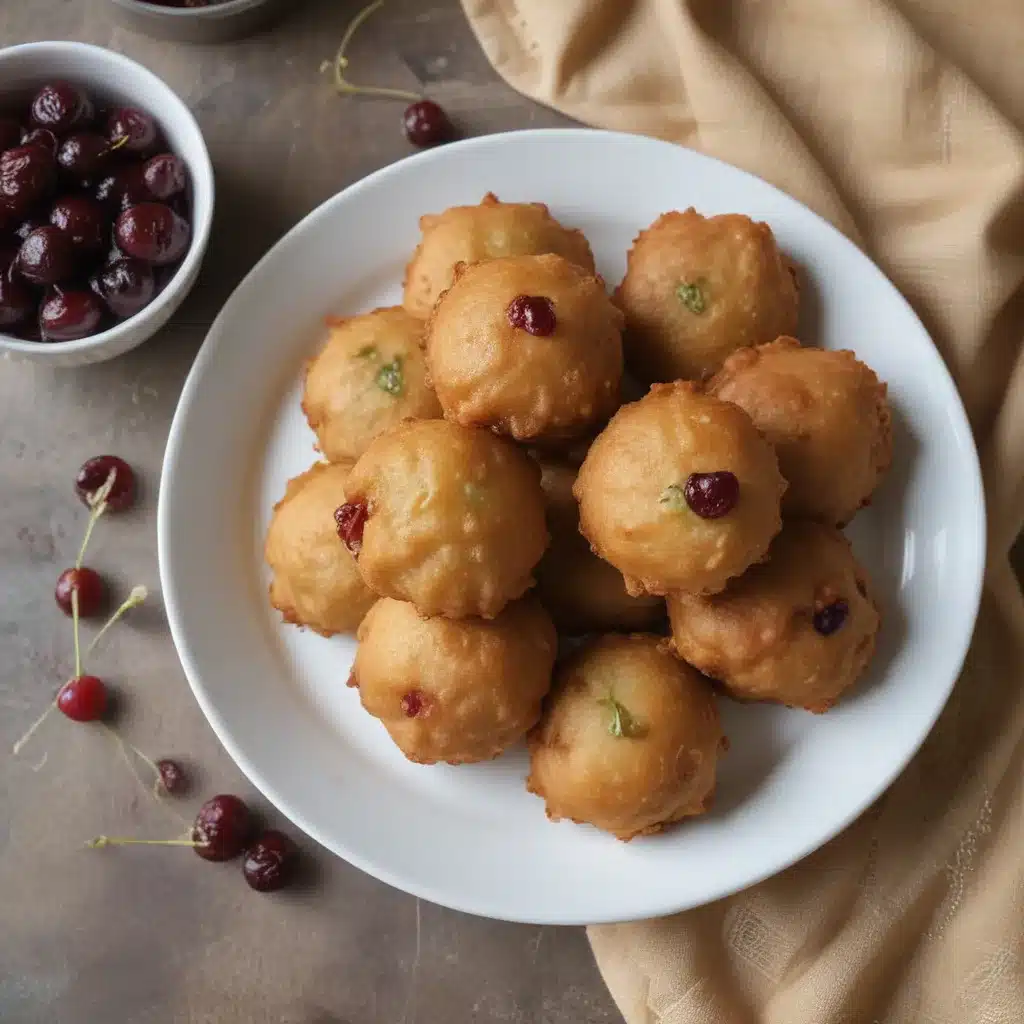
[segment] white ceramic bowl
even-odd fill
[[[192,205],[192,238],[187,254],[174,275],[150,305],[136,315],[96,335],[74,341],[58,342],[25,341],[0,333],[0,350],[17,358],[28,359],[55,366],[76,366],[108,360],[141,344],[164,326],[194,286],[209,239],[214,209],[214,179],[212,165],[199,126],[187,106],[167,84],[137,62],[104,48],[76,42],[46,41],[0,49],[0,108],[8,94],[28,94],[48,80],[63,79],[83,86],[102,103],[121,102],[146,109],[158,122],[170,149],[184,160],[189,170]]]

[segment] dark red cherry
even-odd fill
[[[68,179],[79,184],[85,185],[99,178],[105,173],[112,160],[112,148],[107,139],[97,133],[83,132],[67,136],[57,150],[56,159],[61,170]]]
[[[157,764],[160,785],[165,792],[171,795],[180,795],[188,791],[189,785],[188,775],[180,763],[171,759],[161,759]]]
[[[78,722],[91,722],[101,719],[107,708],[107,690],[101,679],[90,675],[83,675],[71,679],[60,689],[56,701],[58,709],[68,718]]]
[[[78,615],[83,618],[90,618],[100,614],[106,603],[106,588],[102,577],[95,571],[87,567],[65,569],[58,578],[55,590],[55,599],[58,606],[70,617],[73,613],[73,593],[78,592]]]
[[[506,312],[508,321],[512,327],[535,336],[549,336],[555,332],[557,323],[554,306],[549,297],[518,295],[509,305]]]
[[[0,152],[16,147],[21,143],[22,131],[18,121],[9,117],[0,117]]]
[[[21,141],[21,145],[38,145],[44,147],[55,159],[59,143],[56,136],[51,130],[44,128],[36,128],[26,132]]]
[[[190,228],[188,223],[165,204],[153,202],[145,202],[130,207],[120,214],[115,223],[114,235],[117,246],[125,254],[155,265],[165,265],[175,262],[185,254],[190,240]]]
[[[153,197],[144,181],[144,164],[134,163],[121,167],[116,171],[102,178],[96,186],[95,197],[114,216],[135,204],[152,201]]]
[[[244,851],[243,868],[244,877],[251,888],[260,892],[276,891],[287,885],[293,876],[298,857],[298,848],[288,836],[276,830],[266,830],[257,837],[254,843]]]
[[[0,155],[0,199],[6,200],[7,216],[16,215],[18,220],[28,216],[31,210],[50,195],[56,183],[56,169],[52,155],[43,147],[38,145],[25,145],[7,150]]]
[[[0,273],[0,331],[10,331],[29,323],[36,310],[37,301],[28,285],[18,277],[12,275],[9,267]]]
[[[136,492],[135,474],[132,468],[125,460],[113,455],[101,455],[89,459],[80,467],[75,480],[75,489],[79,498],[87,507],[91,507],[91,499],[103,486],[113,471],[114,481],[106,501],[108,510],[112,512],[123,512],[134,504]]]
[[[336,509],[334,515],[337,532],[339,536],[353,556],[358,556],[361,549],[365,524],[368,517],[368,509],[365,503],[346,503]]]
[[[97,333],[103,321],[104,310],[99,298],[93,292],[82,289],[63,289],[55,288],[45,296],[39,308],[39,327],[43,340],[55,342],[77,340]]]
[[[200,844],[193,848],[198,856],[211,861],[224,861],[232,859],[243,852],[252,830],[252,820],[246,804],[238,797],[226,793],[212,798],[202,805],[196,817],[192,832],[193,840]]]
[[[144,166],[143,176],[147,189],[157,199],[166,200],[183,192],[187,184],[187,172],[183,161],[173,154],[165,153],[150,158]]]
[[[36,94],[31,103],[30,112],[33,124],[50,130],[60,136],[75,127],[81,127],[89,123],[94,116],[94,107],[87,94],[76,86],[65,81],[57,81],[43,86]]]
[[[107,243],[109,222],[99,201],[83,196],[70,196],[57,201],[51,209],[50,223],[66,234],[70,239],[74,248],[79,255],[95,254],[101,252]]]
[[[428,701],[424,694],[418,690],[412,690],[402,696],[401,701],[401,707],[403,714],[407,717],[412,718],[420,716],[426,708]]]
[[[15,228],[13,233],[21,243],[37,228],[45,226],[49,223],[48,219],[38,216],[30,217],[23,221]]]
[[[154,274],[150,265],[129,257],[123,257],[113,260],[90,278],[90,287],[103,300],[114,315],[122,319],[133,316],[151,302],[156,292]]]
[[[821,636],[830,636],[843,626],[848,616],[849,610],[848,603],[842,599],[836,599],[815,612],[813,619],[814,628]]]
[[[688,477],[684,486],[684,497],[691,510],[701,518],[712,519],[721,517],[729,513],[737,504],[739,497],[739,481],[733,473],[725,471],[706,473],[693,473]]]
[[[443,109],[436,102],[425,99],[413,103],[406,108],[403,114],[403,129],[408,140],[415,145],[422,148],[432,147],[450,140],[454,134],[453,126]]]
[[[21,245],[16,262],[17,271],[27,280],[38,285],[52,285],[66,280],[75,273],[76,263],[74,247],[70,237],[56,227],[48,225],[33,230]]]
[[[160,140],[160,133],[155,121],[149,114],[140,109],[132,107],[124,107],[114,110],[108,117],[106,129],[107,139],[113,144],[117,144],[122,152],[139,156],[147,155],[158,147]]]

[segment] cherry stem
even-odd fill
[[[158,840],[140,839],[121,837],[110,837],[101,835],[83,844],[88,848],[97,849],[109,846],[128,845],[155,845],[196,847],[205,846],[205,842],[188,839]]]
[[[121,754],[136,781],[147,796],[151,796],[172,813],[182,825],[188,827],[188,822],[165,801],[160,788],[161,784],[161,777],[159,768],[155,762],[136,746],[123,738],[115,729],[105,723],[101,723],[118,746]],[[153,772],[154,782],[151,789],[142,779],[130,757],[129,752],[133,753]]]
[[[358,94],[406,100],[412,102],[422,100],[422,95],[404,90],[372,86],[359,86],[347,81],[343,73],[349,65],[345,52],[356,31],[370,16],[384,5],[384,0],[377,0],[362,9],[350,22],[344,34],[333,63],[334,85],[339,93],[350,95]],[[325,62],[322,71],[332,67],[331,63]]]
[[[57,706],[55,699],[12,747],[12,755],[17,756],[28,741],[41,726]]]
[[[93,494],[89,496],[90,515],[76,561],[75,568],[81,568],[89,541],[96,523],[107,509],[107,501],[116,480],[117,470],[112,468],[103,485]]]
[[[80,646],[79,613],[78,588],[74,587],[71,594],[73,625],[74,657],[75,657],[75,678],[81,677],[82,672],[82,660]]]
[[[85,658],[91,653],[108,630],[128,611],[142,604],[149,595],[146,587],[140,585],[133,588],[125,600],[110,617],[101,629],[93,638],[85,652]],[[78,595],[75,590],[73,597]]]

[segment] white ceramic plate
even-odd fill
[[[579,130],[525,132],[479,138],[418,155],[373,174],[316,209],[260,262],[222,309],[188,378],[170,434],[160,495],[159,548],[162,584],[174,640],[197,699],[225,746],[256,786],[294,823],[339,856],[394,886],[452,908],[499,918],[542,923],[606,922],[665,914],[720,898],[777,872],[820,846],[860,814],[893,780],[922,742],[948,697],[973,631],[984,563],[984,509],[976,452],[960,401],[937,351],[908,305],[861,251],[814,214],[761,180],[682,148],[645,138]],[[850,534],[884,601],[885,624],[871,672],[852,696],[826,716],[722,703],[731,750],[723,760],[714,813],[658,836],[624,844],[588,828],[546,821],[541,801],[524,790],[525,752],[520,748],[484,766],[420,767],[406,762],[345,684],[355,644],[283,626],[267,604],[260,538],[287,479],[314,462],[313,440],[298,406],[301,366],[323,339],[323,318],[399,302],[403,267],[417,241],[419,215],[478,200],[491,189],[504,200],[544,200],[561,221],[585,230],[607,282],[618,282],[634,235],[663,211],[694,205],[704,213],[741,211],[767,221],[806,274],[804,339],[854,350],[888,382],[895,413],[895,466],[872,507],[857,517]]]

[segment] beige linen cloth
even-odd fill
[[[985,599],[967,665],[947,709],[925,747],[887,794],[845,834],[782,875],[715,905],[667,919],[589,930],[600,969],[629,1024],[967,1024],[1024,1023],[1024,607],[1007,552],[1024,519],[1024,199],[1024,0],[462,0],[476,34],[497,71],[515,88],[591,125],[655,135],[682,143],[754,172],[795,196],[858,240],[916,306],[957,379],[974,427],[986,474],[991,546]]]

